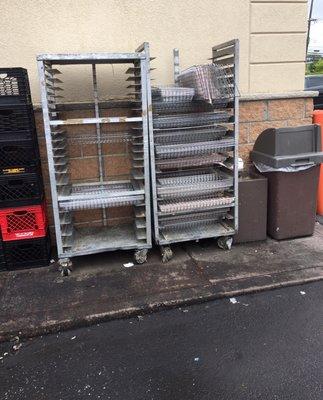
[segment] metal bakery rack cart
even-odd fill
[[[50,177],[52,201],[58,254],[61,266],[69,273],[70,257],[119,249],[134,249],[136,262],[146,262],[147,249],[151,247],[150,195],[149,186],[148,118],[147,107],[147,79],[150,64],[148,46],[146,42],[133,53],[45,54],[37,56],[40,81],[43,113]],[[60,99],[66,92],[68,96],[76,89],[70,86],[76,81],[77,94],[88,88],[90,95],[90,109],[79,111],[77,115],[71,111],[60,111]],[[117,84],[117,93],[121,92],[120,85],[128,91],[130,108],[121,108],[117,117],[102,101]],[[61,84],[67,76],[64,91]],[[116,155],[126,152],[126,156]]]
[[[171,243],[209,238],[218,238],[218,245],[223,248],[231,248],[232,236],[238,228],[237,192],[238,188],[238,169],[237,156],[238,134],[238,60],[239,44],[237,39],[212,48],[212,63],[192,67],[179,73],[178,52],[174,50],[174,63],[175,85],[171,87],[152,87],[153,116],[150,126],[150,148],[155,241],[161,246],[163,261],[172,258]]]

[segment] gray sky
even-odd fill
[[[314,0],[313,7],[313,17],[316,18],[323,18],[323,1],[321,0]],[[310,2],[309,3],[310,5]]]
[[[310,37],[309,50],[319,49],[322,53],[323,51],[323,0],[314,0],[313,7],[312,18],[315,18],[319,20],[318,22],[312,23],[311,28]],[[309,0],[309,4],[310,4],[310,0]]]

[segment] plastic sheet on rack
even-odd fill
[[[269,172],[288,172],[288,173],[292,172],[296,172],[305,170],[310,168],[314,166],[312,165],[307,165],[293,166],[278,168],[274,168],[272,167],[259,162],[254,162],[254,164],[258,171],[262,173]]]

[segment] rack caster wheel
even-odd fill
[[[171,246],[161,246],[160,249],[162,258],[162,262],[165,263],[169,261],[173,258],[173,253],[170,247]]]
[[[62,276],[68,276],[71,274],[72,270],[72,262],[67,258],[63,259],[60,259],[58,262],[59,266],[59,270]]]
[[[233,240],[232,236],[222,236],[224,237],[219,237],[217,241],[218,247],[224,250],[230,250],[232,246]]]
[[[146,262],[147,262],[148,249],[143,249],[139,250],[136,250],[134,254],[134,258],[136,263],[138,264],[142,264]]]

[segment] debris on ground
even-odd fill
[[[236,300],[236,298],[233,297],[229,299],[232,304],[240,303]]]
[[[22,343],[17,343],[19,344],[15,344],[12,348],[14,351],[18,351],[22,346]]]
[[[16,336],[12,338],[11,341],[15,343],[12,348],[14,351],[18,351],[22,346],[22,343],[20,343],[20,339],[19,336]]]
[[[307,293],[304,291],[300,291],[301,296],[302,295],[305,295]]]
[[[194,360],[196,362],[198,362],[200,358],[199,357],[195,357]]]
[[[128,263],[124,263],[123,265],[125,268],[129,268],[134,266],[134,263],[130,262]]]
[[[74,337],[71,337],[71,341],[72,340],[76,339],[76,336],[72,336]]]

